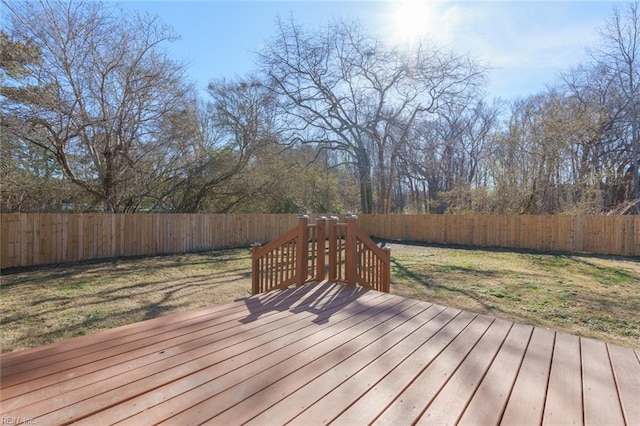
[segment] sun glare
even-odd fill
[[[400,44],[410,44],[415,42],[426,35],[429,31],[429,24],[431,16],[429,4],[428,0],[398,0],[391,2],[390,21],[391,36],[394,42]]]

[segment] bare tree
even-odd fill
[[[180,157],[175,169],[165,175],[164,189],[158,202],[164,209],[183,212],[213,211],[218,212],[234,211],[248,199],[252,198],[260,188],[260,183],[247,181],[246,170],[262,150],[271,145],[277,145],[279,136],[274,115],[275,109],[272,93],[257,79],[251,76],[231,81],[223,80],[212,81],[208,87],[210,100],[199,104],[195,109],[187,127],[180,137],[173,137],[175,143],[179,141]]]
[[[493,140],[497,131],[500,108],[498,102],[488,106],[484,101],[469,99],[469,104],[447,104],[440,107],[437,112],[417,122],[414,131],[415,136],[401,157],[403,177],[413,194],[412,199],[422,199],[421,203],[427,203],[426,211],[442,213],[450,207],[439,200],[440,194],[458,189],[468,192],[475,188],[487,186],[487,171],[493,146]],[[417,211],[424,210],[422,204]]]
[[[324,150],[339,150],[348,153],[356,168],[360,184],[361,210],[366,213],[391,211],[392,189],[397,172],[397,159],[404,145],[410,140],[413,127],[420,116],[435,112],[443,103],[452,102],[464,103],[483,81],[483,69],[467,57],[461,56],[422,44],[409,51],[401,51],[387,46],[379,40],[367,34],[357,22],[336,21],[321,31],[308,32],[296,23],[279,21],[277,34],[260,55],[263,68],[295,133],[291,140],[317,144]]]
[[[27,78],[3,90],[3,115],[12,119],[7,130],[17,137],[47,150],[58,162],[65,177],[89,193],[104,205],[106,211],[121,211],[139,204],[140,194],[135,192],[144,186],[153,164],[171,152],[160,144],[160,132],[169,115],[182,111],[189,88],[185,82],[182,67],[166,57],[163,45],[175,39],[171,31],[156,18],[151,16],[127,14],[94,2],[43,1],[6,3],[10,16],[9,34],[15,41],[37,46],[41,53],[39,61],[25,65]],[[25,85],[36,89],[23,91]]]
[[[612,76],[611,69],[599,63],[586,63],[570,70],[563,75],[563,80],[560,86],[565,95],[564,112],[572,119],[566,121],[566,126],[571,128],[571,134],[565,136],[571,143],[571,169],[574,209],[579,212],[600,212],[615,209],[631,196],[632,176],[628,143],[623,136],[628,130],[628,113],[625,98],[616,81]]]
[[[640,135],[639,131],[640,91],[640,3],[636,1],[615,6],[612,15],[600,33],[602,43],[601,47],[592,51],[592,57],[600,64],[609,70],[612,77],[624,96],[625,103],[624,108],[628,114],[629,132],[628,141],[630,148],[630,164],[632,176],[632,198],[640,201]],[[640,203],[636,203],[636,214],[640,214]]]

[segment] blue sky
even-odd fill
[[[245,75],[254,69],[255,53],[274,32],[276,18],[293,16],[296,21],[311,27],[323,26],[334,17],[356,17],[373,32],[391,42],[408,43],[416,37],[425,35],[460,53],[469,52],[477,59],[493,67],[489,74],[488,96],[510,99],[538,92],[555,79],[558,73],[582,61],[586,56],[585,49],[598,43],[597,31],[611,14],[613,3],[596,1],[426,1],[422,0],[354,1],[157,1],[127,1],[122,3],[125,8],[145,10],[158,15],[182,37],[169,48],[174,58],[188,63],[190,77],[199,88],[204,88],[212,78],[231,77]]]

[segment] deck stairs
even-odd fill
[[[299,286],[311,282],[320,282],[326,280],[347,285],[358,286],[388,293],[390,277],[390,249],[386,247],[378,247],[357,225],[357,216],[348,214],[344,223],[339,223],[338,217],[317,217],[315,223],[310,223],[308,215],[301,215],[297,226],[264,246],[260,243],[253,243],[252,248],[252,294],[257,294],[294,285]]]

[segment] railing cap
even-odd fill
[[[340,219],[336,216],[331,216],[327,219],[333,221],[337,221]]]

